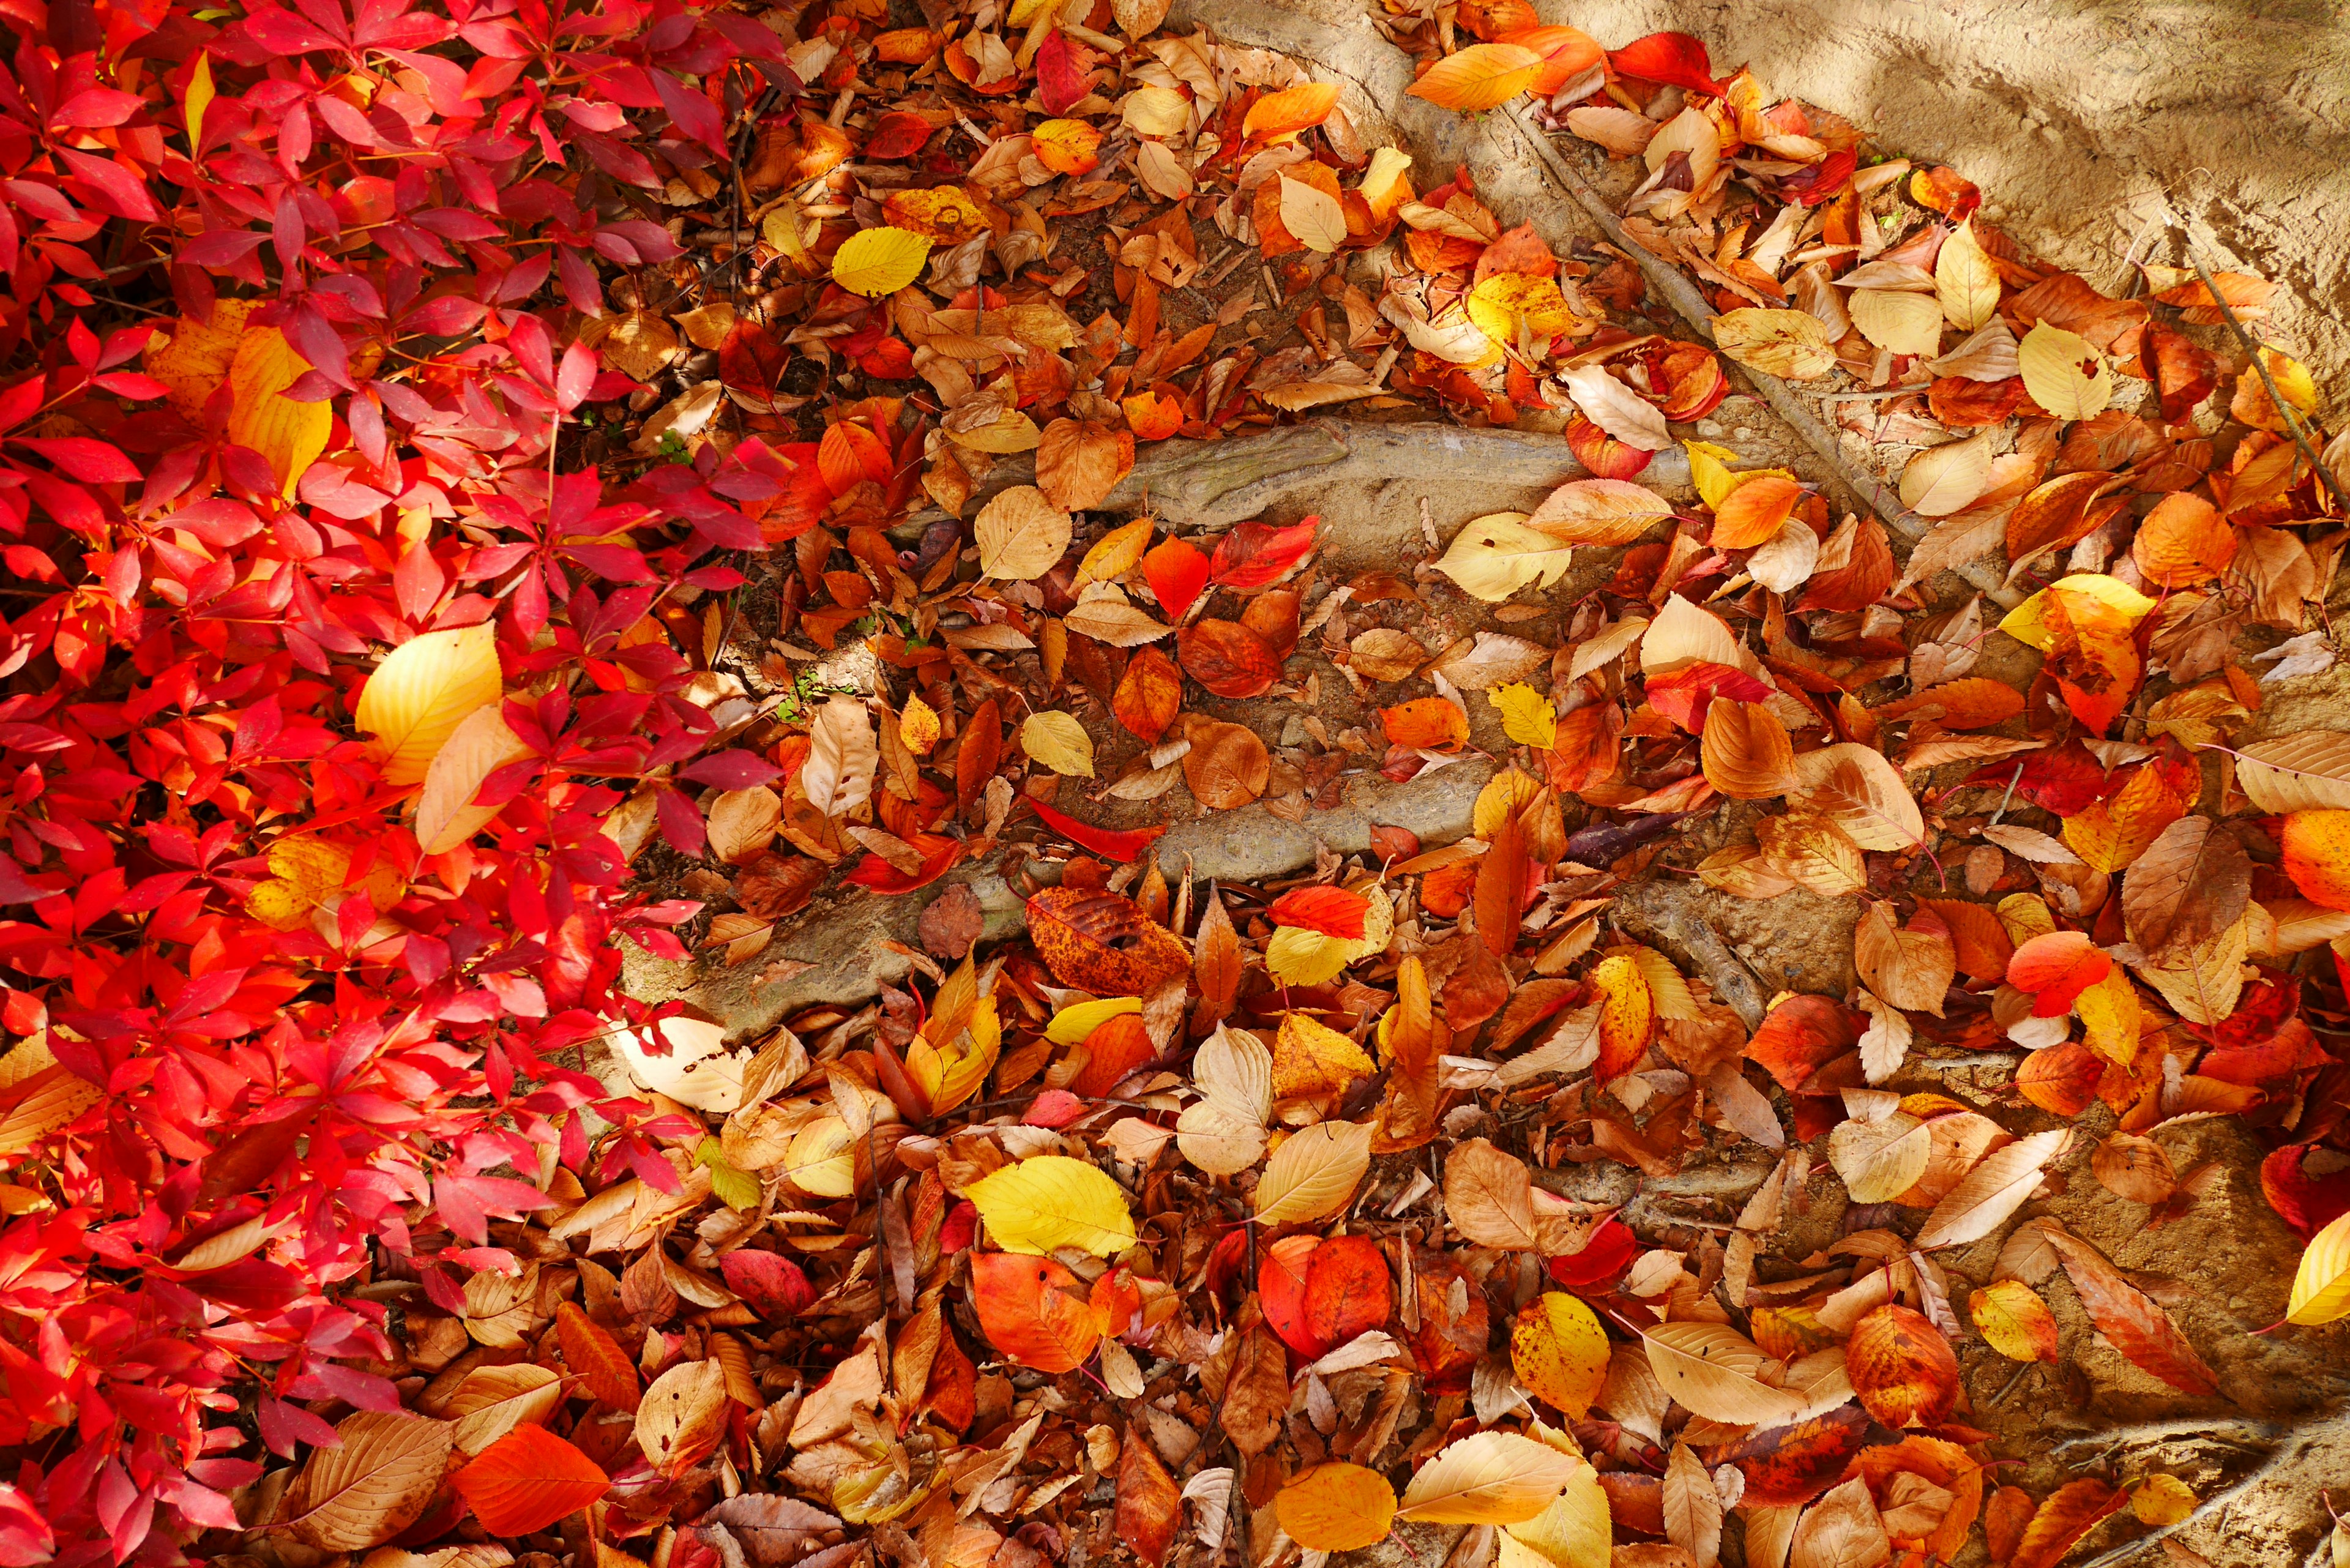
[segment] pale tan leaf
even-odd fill
[[[1586,1463],[1578,1457],[1517,1433],[1482,1430],[1446,1446],[1415,1473],[1398,1511],[1398,1518],[1423,1522],[1507,1525],[1532,1520],[1548,1509]]]
[[[984,576],[1010,580],[1029,580],[1042,576],[1055,566],[1070,545],[1074,524],[1070,514],[1053,504],[1035,485],[1013,486],[998,493],[983,507],[973,524]]]
[[[440,1486],[454,1438],[449,1424],[399,1412],[362,1410],[344,1418],[336,1428],[340,1447],[316,1449],[286,1497],[284,1521],[294,1536],[307,1545],[328,1552],[359,1551],[389,1542],[420,1517]]]
[[[830,817],[844,817],[869,800],[879,761],[879,748],[870,714],[862,701],[846,695],[835,695],[817,711],[810,726],[810,751],[800,774],[801,789],[816,810]]]
[[[1346,1208],[1368,1167],[1373,1129],[1368,1124],[1325,1122],[1291,1135],[1270,1158],[1255,1191],[1257,1220],[1268,1224],[1323,1219]]]
[[[1992,1151],[1935,1206],[1917,1239],[1918,1248],[1928,1250],[1968,1243],[1988,1236],[2024,1204],[2040,1184],[2044,1167],[2062,1153],[2071,1135],[2062,1127],[2030,1135]]]
[[[530,747],[515,734],[503,717],[502,703],[494,701],[477,709],[462,721],[432,758],[424,776],[413,830],[424,855],[443,855],[472,837],[497,815],[503,806],[474,805],[474,797],[492,773],[531,755]]]

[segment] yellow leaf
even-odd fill
[[[185,121],[192,152],[201,147],[203,126],[207,109],[217,95],[207,53],[201,53],[191,78],[184,102]]]
[[[2020,371],[2028,393],[2040,407],[2061,421],[2092,418],[2108,406],[2113,391],[2113,373],[2094,348],[2080,335],[2050,326],[2044,320],[2033,327],[2017,348]]]
[[[996,1063],[1001,1048],[1001,1028],[994,997],[978,999],[968,1016],[968,1027],[956,1027],[955,1038],[944,1048],[935,1047],[927,1037],[918,1037],[907,1050],[907,1072],[927,1101],[931,1116],[939,1116],[972,1097]],[[937,1027],[941,1021],[934,1016],[931,1027]]]
[[[1579,1461],[1560,1497],[1533,1519],[1507,1526],[1498,1539],[1500,1568],[1607,1568],[1612,1559],[1612,1511],[1607,1494],[1588,1461]]]
[[[1151,540],[1154,524],[1149,517],[1139,517],[1114,530],[1092,545],[1081,560],[1072,582],[1073,590],[1096,582],[1109,582],[1121,577],[1139,564]]]
[[[940,715],[919,694],[909,697],[899,716],[900,741],[910,753],[917,757],[928,756],[941,735]]]
[[[1375,220],[1384,223],[1404,202],[1412,200],[1415,194],[1406,175],[1411,162],[1410,156],[1390,146],[1376,149],[1357,191],[1367,204]]]
[[[1368,1167],[1373,1127],[1367,1124],[1325,1122],[1291,1135],[1270,1158],[1255,1191],[1257,1220],[1267,1224],[1318,1220],[1344,1210]]]
[[[1586,1417],[1606,1380],[1611,1355],[1609,1341],[1596,1313],[1578,1297],[1560,1292],[1544,1292],[1518,1314],[1511,1333],[1512,1366],[1520,1383],[1533,1394],[1577,1421]]]
[[[297,402],[283,393],[311,369],[276,327],[247,331],[238,345],[227,376],[233,400],[226,431],[229,441],[260,453],[269,464],[287,497],[293,496],[299,478],[325,449],[334,420],[328,401]]]
[[[1372,1546],[1388,1535],[1398,1504],[1391,1486],[1378,1472],[1353,1463],[1331,1462],[1314,1466],[1298,1475],[1274,1497],[1274,1512],[1284,1531],[1300,1546],[1314,1552],[1354,1551]]]
[[[1986,251],[1973,236],[1970,219],[1945,238],[1938,255],[1934,277],[1941,312],[1955,327],[1970,332],[1987,324],[1997,309],[2001,293],[2000,277]]]
[[[17,1043],[0,1062],[0,1085],[5,1086],[9,1107],[0,1117],[0,1155],[20,1155],[51,1132],[68,1125],[104,1096],[103,1089],[72,1074],[57,1062],[43,1031]]]
[[[871,298],[892,294],[912,283],[920,274],[931,250],[931,241],[909,231],[888,225],[860,231],[843,243],[836,254],[831,270],[834,282],[847,291]]]
[[[1400,1517],[1419,1522],[1510,1525],[1532,1520],[1547,1511],[1587,1461],[1517,1432],[1480,1431],[1447,1446],[1414,1475],[1399,1511]]]
[[[1375,1064],[1356,1042],[1305,1014],[1294,1012],[1285,1014],[1274,1044],[1274,1093],[1279,1096],[1341,1093],[1375,1071]]]
[[[2241,373],[2229,409],[2231,416],[2255,427],[2280,433],[2288,433],[2291,428],[2255,368],[2248,367]],[[2258,350],[2262,366],[2266,368],[2288,408],[2305,419],[2316,407],[2316,390],[2313,375],[2303,364],[2277,350],[2264,346]]]
[[[1488,698],[1502,715],[1505,734],[1513,741],[1542,752],[1551,751],[1555,744],[1556,716],[1549,698],[1524,682],[1512,682],[1489,689]]]
[[[1075,1247],[1106,1259],[1134,1246],[1137,1231],[1123,1192],[1109,1177],[1086,1160],[1044,1154],[1002,1168],[964,1189],[1001,1248],[1007,1251],[1042,1256],[1062,1247]]]
[[[1471,320],[1498,346],[1513,348],[1519,345],[1522,332],[1538,342],[1568,333],[1577,322],[1555,279],[1521,273],[1497,273],[1477,283],[1465,303]]]
[[[1463,526],[1437,566],[1468,593],[1484,601],[1499,603],[1528,586],[1548,588],[1565,576],[1573,549],[1527,525],[1528,513],[1504,512],[1480,516]]]
[[[809,1124],[795,1137],[781,1165],[782,1171],[795,1186],[816,1197],[847,1198],[856,1192],[855,1157],[856,1137],[837,1114],[828,1114]]]
[[[2160,1529],[2183,1523],[2193,1512],[2197,1503],[2196,1494],[2180,1479],[2164,1472],[2147,1476],[2131,1496],[2131,1511],[2141,1523]]]
[[[245,321],[261,301],[240,299],[217,301],[209,323],[181,319],[172,323],[169,332],[152,335],[142,353],[142,369],[166,386],[172,408],[192,421],[201,421],[207,400],[225,380],[244,338]]]
[[[486,621],[473,627],[420,634],[389,654],[363,688],[355,716],[356,726],[373,739],[375,753],[383,759],[383,782],[399,786],[424,781],[433,758],[466,717],[503,696],[494,626]]]
[[[468,840],[497,815],[503,806],[474,805],[474,796],[493,772],[531,755],[530,748],[511,730],[503,718],[501,702],[493,701],[477,709],[460,722],[432,759],[424,778],[413,830],[424,855],[442,855]]]
[[[1500,43],[1482,43],[1469,47],[1436,63],[1409,88],[1409,94],[1454,111],[1472,112],[1493,109],[1526,89],[1541,70],[1543,57],[1523,46]]]
[[[1072,1044],[1083,1042],[1095,1029],[1113,1017],[1142,1011],[1139,997],[1123,996],[1082,1002],[1064,1008],[1053,1017],[1046,1028],[1046,1038],[1055,1044]]]
[[[1325,983],[1342,972],[1350,961],[1353,942],[1302,927],[1277,927],[1265,950],[1266,969],[1282,983],[1295,986],[1312,986]]]
[[[1825,374],[1835,365],[1834,340],[1825,324],[1807,311],[1743,307],[1723,313],[1711,323],[1716,346],[1726,357],[1749,369],[1791,379],[1811,379]]]
[[[1064,776],[1095,777],[1093,743],[1081,724],[1073,715],[1056,710],[1032,713],[1024,722],[1020,735],[1022,748],[1031,758]]]
[[[2156,602],[2113,576],[2097,574],[2074,574],[2034,594],[2002,618],[1997,629],[2044,653],[2051,649],[2054,640],[2045,623],[2048,593],[2058,590],[2084,595],[2124,614],[2134,627],[2156,607]]]
[[[2311,1240],[2303,1254],[2293,1285],[2286,1321],[2302,1326],[2329,1323],[2350,1314],[2350,1212],[2336,1218]]]

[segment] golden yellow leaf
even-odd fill
[[[1121,577],[1139,564],[1151,540],[1154,524],[1149,517],[1139,517],[1113,530],[1093,545],[1081,559],[1072,583],[1073,590],[1096,582],[1110,582]]]
[[[1343,971],[1350,961],[1355,943],[1303,927],[1279,927],[1268,942],[1264,958],[1267,969],[1281,983],[1295,986],[1311,986],[1326,983]]]
[[[1611,1356],[1610,1344],[1596,1314],[1578,1297],[1560,1292],[1544,1292],[1519,1314],[1511,1331],[1511,1363],[1520,1383],[1529,1391],[1575,1420],[1586,1418],[1606,1379]]]
[[[1474,112],[1492,109],[1518,95],[1533,83],[1543,64],[1543,56],[1521,45],[1480,42],[1437,62],[1414,83],[1408,92],[1444,109],[1462,112]]]
[[[217,95],[207,52],[201,52],[192,75],[184,102],[185,122],[192,151],[201,147],[203,128],[207,109]]]
[[[1274,1046],[1274,1086],[1276,1096],[1341,1093],[1377,1070],[1371,1059],[1355,1041],[1303,1013],[1293,1012],[1284,1015]]]
[[[1041,1255],[1069,1245],[1107,1259],[1134,1245],[1137,1232],[1123,1192],[1109,1177],[1087,1162],[1065,1156],[1041,1155],[1004,1168],[965,1189],[999,1246],[1005,1251]]]
[[[1467,593],[1482,600],[1499,603],[1525,587],[1550,587],[1566,574],[1573,548],[1527,525],[1527,513],[1503,512],[1475,518],[1462,527],[1437,566]]]
[[[1491,688],[1487,696],[1503,717],[1504,732],[1510,740],[1546,753],[1555,747],[1556,732],[1556,715],[1549,697],[1524,682],[1513,682]]]
[[[1274,1497],[1274,1511],[1284,1531],[1300,1546],[1312,1551],[1354,1551],[1372,1546],[1388,1535],[1398,1504],[1391,1486],[1378,1472],[1353,1463],[1331,1462],[1314,1466],[1298,1475]]]
[[[2183,1523],[2193,1512],[2198,1501],[2193,1490],[2176,1476],[2159,1472],[2147,1476],[2133,1492],[2130,1501],[2133,1513],[2141,1523],[2159,1529]]]
[[[779,1168],[799,1189],[819,1198],[847,1198],[856,1192],[855,1158],[855,1136],[837,1114],[828,1114],[809,1124],[795,1137]]]
[[[227,376],[233,400],[225,433],[231,441],[258,452],[269,464],[287,497],[292,497],[301,476],[326,448],[334,419],[328,401],[297,402],[283,394],[311,369],[276,327],[245,331],[237,348]]]
[[[376,754],[383,759],[383,782],[397,785],[418,784],[425,778],[432,759],[465,719],[484,705],[499,701],[503,691],[494,624],[486,622],[471,627],[420,634],[389,654],[363,687],[355,716],[355,725],[371,738]]]
[[[424,855],[442,855],[468,840],[497,815],[503,806],[474,805],[474,796],[492,773],[530,755],[530,748],[505,724],[500,701],[493,701],[478,708],[462,721],[432,758],[424,778],[413,830]]]
[[[994,997],[979,998],[968,1016],[967,1027],[956,1026],[954,1037],[942,1047],[934,1045],[925,1033],[909,1045],[906,1060],[907,1073],[927,1101],[931,1116],[941,1115],[972,1098],[999,1058],[1001,1045],[1001,1026]],[[934,1016],[929,1028],[939,1027],[940,1020]]]
[[[1997,629],[2044,653],[2052,648],[2054,639],[2045,624],[2048,594],[2059,589],[2085,596],[2123,614],[2134,626],[2156,607],[2156,601],[2112,576],[2100,574],[2074,574],[2031,596],[2001,621]]]
[[[1504,1527],[1498,1541],[1500,1568],[1608,1568],[1612,1556],[1612,1509],[1595,1469],[1587,1461],[1578,1460],[1559,1498],[1534,1518]]]
[[[1073,716],[1058,710],[1034,712],[1024,721],[1020,732],[1021,746],[1028,756],[1062,776],[1095,777],[1093,743],[1081,723]]]
[[[1081,1043],[1097,1028],[1113,1017],[1142,1011],[1140,999],[1132,995],[1080,1002],[1063,1008],[1054,1015],[1046,1029],[1046,1038],[1055,1044],[1072,1044]]]
[[[910,695],[899,716],[900,741],[908,752],[917,757],[927,756],[935,746],[941,734],[941,719],[936,711],[918,695]]]
[[[1809,379],[1826,374],[1835,364],[1834,339],[1825,324],[1807,311],[1745,307],[1723,313],[1711,323],[1716,346],[1726,357],[1749,369],[1791,379]]]
[[[920,275],[931,249],[931,242],[922,236],[899,228],[882,226],[860,231],[843,243],[836,254],[831,270],[834,282],[847,291],[871,298],[892,294],[912,283]]]
[[[248,299],[218,300],[207,324],[182,318],[172,323],[168,334],[159,332],[151,337],[142,354],[142,369],[167,387],[169,400],[175,410],[192,421],[201,421],[206,400],[224,382],[244,338],[245,321],[261,302]]]
[[[361,1410],[344,1418],[336,1428],[341,1443],[334,1449],[317,1449],[286,1494],[280,1519],[295,1538],[308,1546],[328,1552],[354,1552],[380,1545],[400,1533],[421,1516],[438,1489],[454,1438],[449,1424],[395,1411]]]
[[[1272,1156],[1255,1190],[1257,1220],[1267,1224],[1318,1220],[1344,1210],[1368,1167],[1372,1127],[1367,1124],[1325,1122],[1291,1135]]]
[[[1577,322],[1555,278],[1519,273],[1496,273],[1477,283],[1465,303],[1470,318],[1499,347],[1517,348],[1523,333],[1539,342],[1568,333]]]
[[[2293,1284],[2286,1321],[2302,1326],[2329,1323],[2350,1314],[2350,1212],[2335,1218],[2312,1239],[2303,1254]]]

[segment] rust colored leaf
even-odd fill
[[[1163,1563],[1172,1545],[1181,1511],[1180,1491],[1154,1450],[1145,1428],[1129,1425],[1123,1442],[1117,1481],[1114,1527],[1118,1539],[1154,1568]]]
[[[1087,1361],[1100,1337],[1099,1326],[1081,1282],[1066,1267],[1048,1258],[998,1252],[972,1256],[972,1304],[991,1345],[1006,1358],[1047,1373],[1067,1372]]]
[[[2068,1118],[2078,1116],[2095,1101],[2097,1085],[2106,1065],[2085,1044],[2074,1040],[2031,1054],[2019,1064],[2014,1081],[2018,1091],[2027,1101],[2049,1114]]]
[[[959,810],[969,811],[993,775],[1002,758],[1003,727],[997,701],[991,697],[976,708],[963,727],[958,743],[955,770]]]
[[[1187,735],[1192,749],[1181,759],[1186,784],[1201,805],[1211,810],[1229,810],[1250,805],[1262,796],[1271,778],[1271,755],[1261,736],[1243,725],[1194,718],[1188,722]]]
[[[1800,994],[1785,1000],[1771,1012],[1747,1045],[1744,1054],[1764,1067],[1783,1089],[1800,1091],[1823,1066],[1855,1048],[1858,1033],[1847,1011],[1825,997]]]
[[[1387,1324],[1393,1306],[1392,1266],[1378,1240],[1367,1236],[1346,1236],[1323,1242],[1311,1255],[1302,1304],[1305,1325],[1316,1342],[1333,1348]]]
[[[1243,592],[1271,586],[1300,564],[1315,545],[1321,520],[1310,515],[1295,525],[1281,527],[1257,522],[1244,522],[1235,526],[1219,541],[1211,562],[1209,578],[1215,586]]]
[[[576,1303],[565,1302],[556,1310],[556,1325],[567,1368],[581,1381],[581,1388],[598,1402],[614,1410],[635,1411],[642,1390],[637,1366],[608,1332],[587,1316]]]
[[[1242,701],[1262,695],[1281,678],[1282,659],[1262,636],[1238,622],[1207,618],[1184,627],[1178,632],[1178,648],[1182,669],[1214,696]]]
[[[1211,891],[1208,896],[1193,944],[1194,983],[1200,994],[1201,1017],[1221,1018],[1229,1012],[1237,994],[1242,970],[1237,934],[1219,896]]]
[[[2091,1477],[2069,1481],[2043,1501],[2022,1529],[2006,1568],[2054,1568],[2071,1548],[2098,1524],[2127,1504],[2128,1494]]]
[[[1921,1314],[1895,1303],[1868,1313],[1856,1326],[1846,1346],[1846,1367],[1856,1393],[1870,1414],[1887,1427],[1938,1426],[1950,1414],[1960,1390],[1959,1365],[1947,1338]]]
[[[1526,862],[1523,834],[1516,815],[1505,816],[1479,863],[1474,898],[1479,935],[1494,957],[1505,957],[1515,944],[1524,903]]]
[[[1104,891],[1055,887],[1038,893],[1027,901],[1032,938],[1053,974],[1064,984],[1101,996],[1142,996],[1159,982],[1191,969],[1191,960],[1181,940],[1149,919],[1131,899]]]
[[[1759,1430],[1738,1442],[1708,1450],[1703,1456],[1710,1466],[1735,1465],[1746,1480],[1746,1502],[1767,1506],[1794,1505],[1815,1498],[1845,1472],[1850,1460],[1866,1444],[1870,1419],[1865,1411],[1848,1403],[1822,1416],[1790,1426]]]
[[[1113,694],[1111,714],[1129,732],[1146,742],[1156,742],[1173,723],[1181,708],[1181,674],[1174,661],[1157,647],[1148,646],[1134,650]]]

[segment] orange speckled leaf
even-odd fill
[[[1316,1341],[1335,1348],[1387,1324],[1393,1307],[1392,1266],[1377,1238],[1355,1235],[1332,1239],[1316,1249],[1310,1259],[1303,1303],[1306,1325]]]
[[[2350,910],[2350,810],[2308,810],[2291,813],[2285,817],[2282,839],[2283,865],[2295,888],[2307,898],[2329,909]]]
[[[2148,582],[2163,587],[2178,588],[2196,587],[2219,577],[2235,559],[2240,544],[2236,533],[2210,503],[2189,491],[2168,494],[2145,519],[2132,545],[2132,558]]]
[[[1456,750],[1468,742],[1470,732],[1468,719],[1459,705],[1440,696],[1412,700],[1399,706],[1378,711],[1386,735],[1392,745],[1448,751]]]
[[[1856,1393],[1870,1414],[1887,1427],[1936,1426],[1945,1419],[1955,1406],[1960,1388],[1959,1366],[1946,1336],[1920,1314],[1898,1303],[1887,1303],[1862,1317],[1846,1345],[1846,1369]]]
[[[1599,1025],[1600,1053],[1593,1070],[1598,1081],[1605,1084],[1631,1070],[1647,1052],[1655,1023],[1654,997],[1635,960],[1621,953],[1604,959],[1592,971],[1589,985],[1601,1005]]]
[[[1064,984],[1100,996],[1139,996],[1162,981],[1188,971],[1191,962],[1182,940],[1157,924],[1128,898],[1104,891],[1054,887],[1029,898],[1027,909],[1033,940],[1054,975]]]
[[[2043,1501],[2025,1527],[2006,1568],[2054,1568],[2072,1548],[2097,1524],[2126,1505],[2128,1494],[2095,1479],[2082,1479],[2066,1483]]]

